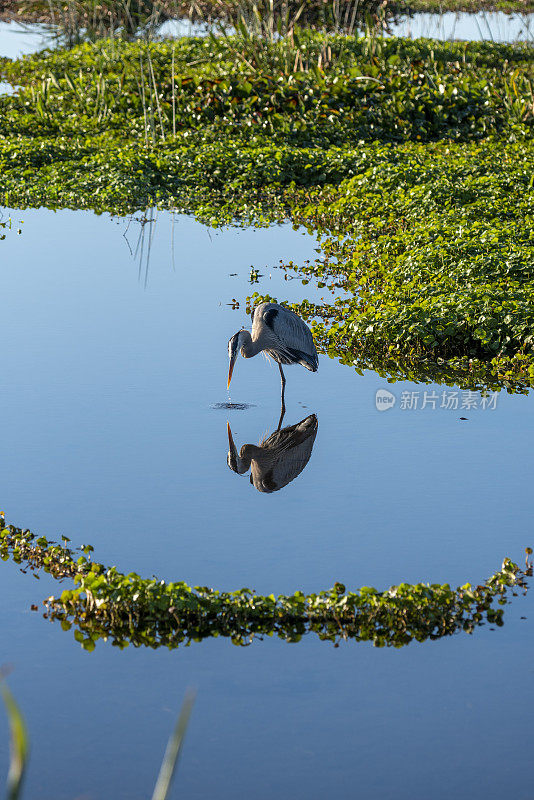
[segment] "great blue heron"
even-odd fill
[[[285,410],[284,393],[286,380],[281,365],[300,364],[312,372],[316,372],[318,368],[318,357],[311,332],[305,322],[293,312],[276,303],[263,303],[254,308],[252,314],[252,333],[245,329],[239,331],[229,340],[228,347],[229,358],[228,387],[229,388],[235,362],[240,351],[244,358],[250,358],[263,351],[278,363],[281,377],[282,418]]]
[[[271,493],[283,488],[301,473],[310,459],[318,428],[317,417],[313,414],[295,424],[276,431],[260,442],[259,446],[251,444],[243,445],[238,453],[232,437],[230,426],[227,424],[229,444],[227,463],[231,470],[241,475],[251,469],[250,481],[259,492]]]

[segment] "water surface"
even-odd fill
[[[526,14],[482,11],[477,13],[457,12],[429,13],[416,13],[412,16],[401,19],[396,23],[391,25],[390,35],[407,37],[414,39],[421,37],[442,40],[491,41],[497,42],[534,41],[534,15]]]
[[[236,364],[230,395],[226,392],[227,338],[248,322],[244,297],[255,290],[287,301],[318,300],[326,293],[284,278],[279,259],[301,262],[315,255],[315,241],[286,225],[264,230],[209,230],[190,219],[163,214],[147,225],[83,212],[10,211],[15,225],[0,244],[0,275],[2,303],[1,391],[2,508],[11,521],[45,535],[93,543],[97,559],[129,571],[226,589],[247,585],[262,592],[317,591],[341,580],[353,589],[368,583],[381,588],[400,581],[479,582],[495,571],[506,554],[519,561],[531,536],[532,397],[499,395],[486,406],[454,387],[436,387],[402,383],[390,385],[370,371],[363,376],[322,356],[316,376],[298,367],[288,369],[286,426],[316,414],[317,434],[305,468],[278,491],[262,492],[227,467],[228,420],[238,449],[275,431],[280,411],[278,370],[260,357]],[[39,581],[4,562],[0,590],[1,661],[14,665],[10,683],[27,719],[33,745],[25,797],[38,800],[149,798],[165,745],[186,687],[195,684],[199,693],[172,797],[229,798],[244,792],[250,799],[343,797],[416,798],[531,797],[532,593],[506,609],[504,627],[390,651],[347,642],[336,648],[308,636],[295,646],[271,638],[241,649],[219,639],[170,652],[113,648],[100,643],[92,655],[29,607],[61,588],[43,575]],[[28,43],[9,26],[0,25],[0,52],[13,57],[42,45],[40,38]],[[0,757],[5,772],[8,756],[7,722],[0,721]],[[395,405],[379,412],[376,393],[393,392]],[[251,284],[252,264],[263,275]]]
[[[385,586],[402,581],[479,582],[496,571],[505,555],[520,561],[525,545],[532,545],[530,514],[532,397],[499,394],[493,407],[461,407],[472,400],[458,391],[458,408],[440,408],[442,387],[388,383],[370,371],[363,376],[322,356],[317,375],[295,366],[287,370],[285,426],[315,414],[319,425],[309,461],[297,477],[278,491],[262,492],[227,467],[227,420],[238,448],[275,431],[280,410],[278,369],[260,357],[237,361],[229,397],[226,387],[228,337],[248,322],[243,298],[255,290],[288,301],[326,297],[325,291],[285,279],[278,260],[301,262],[315,255],[315,241],[286,225],[260,230],[210,230],[188,218],[160,214],[154,226],[82,212],[10,211],[15,224],[0,246],[2,301],[2,507],[11,521],[52,537],[67,534],[75,543],[92,542],[97,559],[129,571],[229,590],[245,585],[263,592],[316,591],[342,580],[348,587]],[[197,685],[199,693],[173,796],[230,798],[247,786],[247,796],[308,798],[368,796],[392,798],[529,796],[531,739],[532,595],[517,598],[505,612],[505,627],[387,651],[349,642],[336,649],[309,636],[294,646],[270,638],[241,649],[219,639],[170,652],[116,649],[101,643],[93,654],[83,652],[72,636],[28,608],[59,588],[44,577],[38,582],[9,563],[2,565],[0,620],[5,641],[2,660],[14,664],[10,683],[26,714],[33,741],[28,798],[139,798],[149,796],[165,743],[186,686]],[[377,411],[376,392],[382,388],[396,395],[393,409]],[[7,727],[0,726],[0,747],[7,760]],[[213,407],[231,402],[250,406],[242,410]],[[406,408],[411,393],[418,393],[418,408]],[[263,275],[251,285],[251,264]],[[501,735],[513,707],[513,724]],[[142,255],[137,236],[145,234]]]
[[[30,54],[49,45],[52,41],[49,34],[46,26],[36,23],[26,24],[15,22],[0,21],[0,54],[4,57],[12,59],[16,59],[22,56]]]

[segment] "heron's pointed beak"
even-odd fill
[[[228,375],[227,389],[229,389],[230,384],[235,363],[237,357],[237,353],[230,358],[229,370]]]
[[[235,445],[233,439],[229,422],[227,422],[227,431],[228,435],[229,447],[232,450],[236,450]]]
[[[235,473],[240,474],[237,450],[233,440],[231,431],[229,423],[227,421],[227,429],[229,445],[229,449],[227,459],[227,463],[230,469]]]

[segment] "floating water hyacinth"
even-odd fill
[[[72,578],[75,588],[63,590],[59,597],[51,596],[44,601],[47,619],[59,621],[64,630],[73,629],[75,638],[85,650],[92,651],[100,638],[122,648],[128,645],[171,648],[212,637],[229,637],[235,645],[248,645],[255,638],[274,634],[288,642],[297,642],[307,633],[314,633],[321,639],[338,645],[340,641],[368,641],[379,647],[387,646],[402,647],[413,641],[433,640],[460,632],[472,633],[479,626],[487,623],[502,626],[508,590],[520,588],[527,590],[526,576],[533,574],[528,562],[525,572],[506,557],[500,569],[484,583],[473,587],[468,583],[453,590],[448,584],[400,584],[381,592],[370,586],[352,592],[339,582],[328,590],[306,595],[298,590],[291,595],[260,595],[248,588],[225,592],[203,586],[190,587],[183,581],[167,583],[156,578],[145,579],[134,573],[124,575],[115,567],[106,567],[73,550],[10,525],[0,528],[0,557],[22,563],[33,571],[42,569],[57,579]]]

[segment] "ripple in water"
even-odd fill
[[[254,404],[240,403],[225,402],[223,403],[217,403],[212,405],[212,408],[216,409],[235,410],[245,410],[252,407],[255,407]]]

